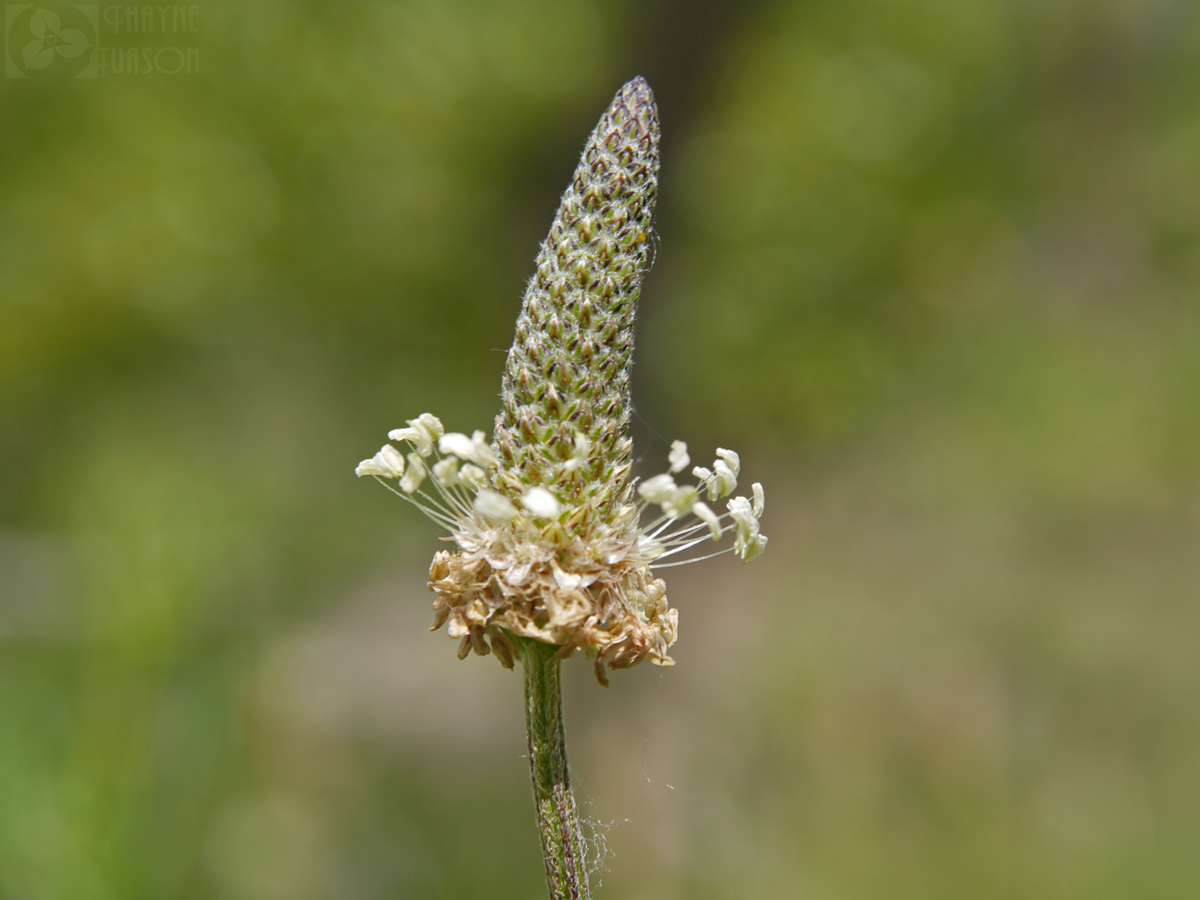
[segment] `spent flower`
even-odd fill
[[[372,475],[446,529],[455,549],[436,553],[428,576],[434,598],[434,624],[459,640],[459,656],[493,653],[510,668],[522,638],[557,647],[559,659],[580,650],[593,660],[598,680],[607,685],[606,669],[626,668],[647,659],[658,665],[674,664],[667,652],[677,638],[678,617],[655,570],[714,555],[695,548],[733,533],[732,551],[747,562],[761,553],[768,540],[759,532],[764,490],[754,483],[751,497],[732,497],[720,516],[707,505],[734,494],[742,466],[737,452],[719,448],[711,467],[694,467],[695,485],[675,482],[691,461],[685,442],[671,443],[667,472],[638,483],[632,476],[629,385],[637,298],[652,259],[652,218],[658,174],[658,117],[650,89],[640,77],[623,86],[591,135],[537,259],[507,359],[493,438],[446,431],[438,418],[425,412],[388,436],[409,449],[406,455],[390,443],[356,468],[357,475]]]

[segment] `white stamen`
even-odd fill
[[[716,491],[714,487],[714,473],[706,467],[700,466],[695,466],[692,471],[693,476],[697,478],[699,482],[699,488],[702,490],[707,489],[710,501],[715,501],[717,498]]]
[[[567,461],[564,467],[566,471],[573,472],[581,468],[588,460],[591,450],[591,441],[582,433],[576,432],[574,438],[574,453],[571,459]]]
[[[739,537],[750,540],[757,536],[759,528],[757,519],[753,514],[750,501],[744,497],[736,497],[727,502],[727,507],[734,522]]]
[[[355,470],[357,476],[370,475],[392,479],[402,477],[405,468],[403,455],[391,445],[387,444],[372,458],[362,461]]]
[[[447,433],[439,440],[438,447],[439,451],[444,454],[451,454],[463,461],[468,461],[483,467],[495,466],[499,462],[486,441],[484,433],[476,430],[470,438],[461,433]]]
[[[713,541],[719,541],[722,531],[718,517],[715,514],[707,505],[702,502],[696,502],[692,508],[692,512],[707,525],[712,535]]]
[[[662,474],[653,477],[639,485],[638,492],[649,504],[661,504],[669,500],[678,488],[670,474]]]
[[[393,429],[388,434],[389,439],[399,442],[404,441],[415,443],[418,439],[419,435],[415,428],[408,427],[408,428]]]
[[[670,497],[660,503],[665,514],[673,518],[684,516],[691,512],[699,497],[699,491],[694,487],[690,485],[676,488]]]
[[[389,433],[389,438],[398,441],[403,440],[414,444],[417,452],[421,457],[427,457],[431,454],[434,444],[444,433],[444,427],[438,418],[429,413],[423,413],[415,419],[408,420],[409,429],[397,429]]]
[[[521,497],[521,504],[535,516],[545,519],[556,519],[561,511],[561,505],[551,492],[542,487],[533,487]]]
[[[669,467],[669,473],[678,473],[685,469],[690,463],[690,458],[687,451],[687,446],[685,442],[676,440],[671,443],[671,450],[668,455]]]
[[[666,549],[662,543],[647,535],[644,534],[639,537],[638,544],[638,551],[640,555],[646,558],[651,559],[661,556]]]
[[[452,455],[463,461],[471,461],[473,449],[471,439],[461,433],[448,433],[439,439],[438,448],[441,453]]]
[[[719,459],[714,462],[714,478],[709,484],[709,499],[714,500],[728,496],[737,488],[737,475],[725,459]]]
[[[492,491],[486,490],[480,490],[474,500],[474,508],[486,518],[497,523],[504,524],[512,521],[518,514],[518,510],[510,500]]]
[[[418,451],[408,454],[409,466],[400,483],[401,488],[406,494],[415,492],[428,474]]]
[[[512,499],[488,487],[510,483],[483,431],[446,433],[439,419],[426,413],[389,433],[390,439],[407,442],[414,450],[406,456],[389,444],[357,467],[356,474],[399,480],[399,486],[385,485],[451,533],[452,538],[466,554],[486,550],[488,563],[503,570],[501,577],[509,588],[523,588],[533,577],[537,564],[527,551],[556,532],[533,526],[533,519],[551,523],[564,517],[570,532],[577,510],[566,506],[547,487],[537,486]],[[673,477],[691,465],[686,443],[674,440],[668,455],[670,470],[638,484],[639,506],[622,505],[613,524],[599,524],[588,537],[600,548],[598,559],[610,567],[630,563],[656,568],[687,564],[732,551],[747,563],[763,553],[768,539],[759,532],[759,519],[766,503],[762,484],[753,483],[750,497],[732,497],[726,504],[728,512],[719,516],[699,498],[706,492],[711,503],[736,491],[741,459],[735,451],[718,448],[712,470],[699,465],[690,470],[699,483],[678,485]],[[601,570],[559,568],[559,560],[552,563],[558,590],[577,593],[605,576]],[[593,452],[592,441],[577,431],[573,437],[574,451],[562,468],[567,472],[581,472]],[[733,546],[711,553],[691,553],[711,538],[718,542],[728,530],[734,532]],[[662,510],[645,517],[650,520],[636,525],[638,514],[655,505]],[[438,489],[426,493],[419,488],[431,474]],[[589,496],[592,503],[613,489],[607,486]],[[640,593],[631,593],[636,606]]]
[[[434,476],[438,483],[447,488],[452,488],[460,483],[458,468],[458,460],[451,458],[445,458],[433,465],[432,470]]]
[[[724,461],[730,468],[735,478],[740,475],[740,455],[734,451],[721,448],[717,448],[716,453],[717,457]]]
[[[499,461],[486,439],[484,432],[475,430],[471,439],[473,452],[472,461],[482,467],[489,467],[497,465]]]
[[[735,525],[736,534],[734,550],[744,561],[753,550],[755,556],[762,549],[754,550],[759,534],[759,524],[752,512],[751,502],[746,497],[736,497],[728,502],[727,506]]]
[[[764,551],[768,541],[767,537],[760,534],[755,537],[754,541],[744,547],[741,556],[744,562],[748,563],[759,556]]]
[[[486,476],[484,470],[470,463],[466,463],[461,468],[459,472],[459,477],[463,483],[473,488],[478,488],[484,483]]]

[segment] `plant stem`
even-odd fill
[[[545,865],[550,900],[590,900],[583,840],[574,797],[569,780],[561,697],[560,660],[555,656],[558,648],[535,640],[523,640],[520,653],[524,676],[528,747],[534,800]]]

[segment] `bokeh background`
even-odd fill
[[[828,0],[696,2],[365,0],[337,4],[200,2],[186,31],[129,25],[102,3],[93,33],[72,6],[39,3],[93,41],[153,61],[161,47],[198,47],[199,72],[147,67],[85,79],[61,48],[43,70],[24,66],[32,10],[10,6],[0,121],[0,897],[21,900],[544,897],[524,759],[520,677],[430,634],[425,569],[439,544],[426,521],[352,469],[406,419],[433,410],[454,430],[488,429],[523,284],[586,134],[623,80],[643,73],[656,91],[664,127],[659,260],[644,289],[635,380],[637,450],[648,474],[661,470],[670,439],[684,438],[702,463],[719,444],[741,450],[746,475],[767,485],[768,553],[747,569],[730,556],[669,575],[682,626],[675,669],[634,668],[600,689],[582,659],[567,665],[567,723],[576,783],[595,838],[601,898],[1195,898],[1200,888],[1200,7],[1187,0]]]

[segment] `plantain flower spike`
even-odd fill
[[[764,504],[762,486],[753,484],[752,499],[734,497],[720,516],[708,506],[736,491],[741,459],[734,451],[718,449],[712,467],[694,467],[695,484],[676,485],[675,477],[691,463],[685,443],[672,442],[668,470],[637,485],[631,475],[630,384],[636,307],[642,281],[652,262],[652,216],[657,192],[659,123],[650,87],[639,76],[622,87],[592,133],[536,262],[536,272],[527,287],[502,382],[502,406],[490,444],[479,430],[471,436],[446,432],[440,420],[425,412],[388,437],[410,448],[406,455],[390,444],[357,466],[357,475],[372,475],[447,530],[456,549],[436,553],[430,571],[435,630],[443,626],[459,641],[459,656],[494,653],[507,668],[519,654],[513,636],[558,646],[561,659],[581,650],[593,661],[599,683],[608,684],[606,669],[622,669],[643,661],[672,666],[668,650],[676,642],[678,613],[668,605],[665,583],[654,570],[719,554],[689,551],[733,533],[733,551],[746,562],[762,553],[767,541],[757,525]]]

